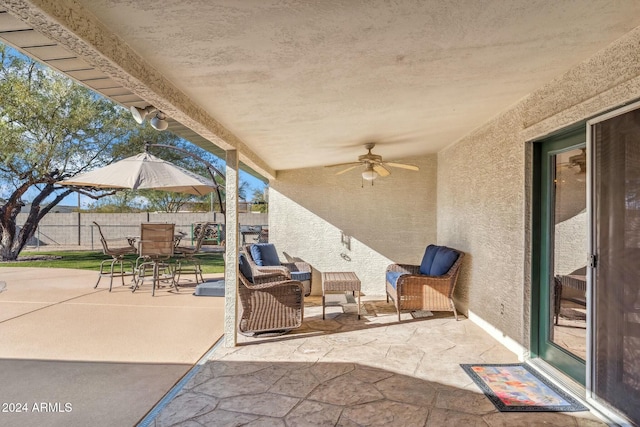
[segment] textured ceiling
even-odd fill
[[[380,143],[374,151],[389,160],[436,152],[451,144],[557,76],[640,25],[640,1],[582,0],[408,1],[357,0],[297,1],[275,0],[200,0],[159,2],[148,0],[76,0],[150,65],[275,170],[315,166],[351,161],[364,152],[363,143],[371,141]]]

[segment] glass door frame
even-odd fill
[[[553,175],[552,158],[560,153],[581,147],[587,147],[587,200],[588,226],[585,232],[592,234],[591,207],[590,199],[591,195],[589,131],[589,127],[583,123],[562,133],[534,143],[533,163],[532,238],[532,281],[531,304],[531,357],[540,358],[550,365],[568,375],[581,384],[586,385],[588,375],[590,352],[590,294],[587,292],[587,360],[585,361],[563,349],[549,340],[551,300],[550,290],[551,264],[551,225],[553,201],[551,197],[553,195],[552,180]],[[592,245],[592,236],[588,236],[589,245]],[[588,290],[590,278],[588,274],[587,281]]]

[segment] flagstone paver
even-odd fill
[[[218,426],[428,426],[461,425],[491,427],[496,426],[547,425],[587,427],[607,425],[590,413],[500,413],[460,367],[459,363],[515,363],[518,358],[463,316],[459,322],[447,314],[413,320],[408,314],[403,314],[403,322],[398,325],[396,313],[383,301],[366,302],[366,312],[358,322],[356,314],[336,313],[334,306],[327,313],[327,320],[322,321],[321,306],[311,297],[305,307],[305,321],[303,327],[281,337],[259,338],[241,338],[238,346],[230,348],[219,346],[197,373],[155,419],[155,426]]]

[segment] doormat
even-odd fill
[[[566,412],[589,411],[586,407],[524,364],[462,364],[460,365],[480,388],[500,412]]]

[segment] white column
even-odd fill
[[[226,233],[225,238],[226,242],[225,261],[225,307],[224,330],[225,346],[229,347],[233,347],[237,345],[237,341],[238,295],[237,291],[238,275],[238,254],[239,244],[238,240],[239,230],[238,207],[238,192],[239,180],[238,176],[239,164],[239,158],[237,150],[228,150],[226,153],[226,192],[225,196],[226,204]]]

